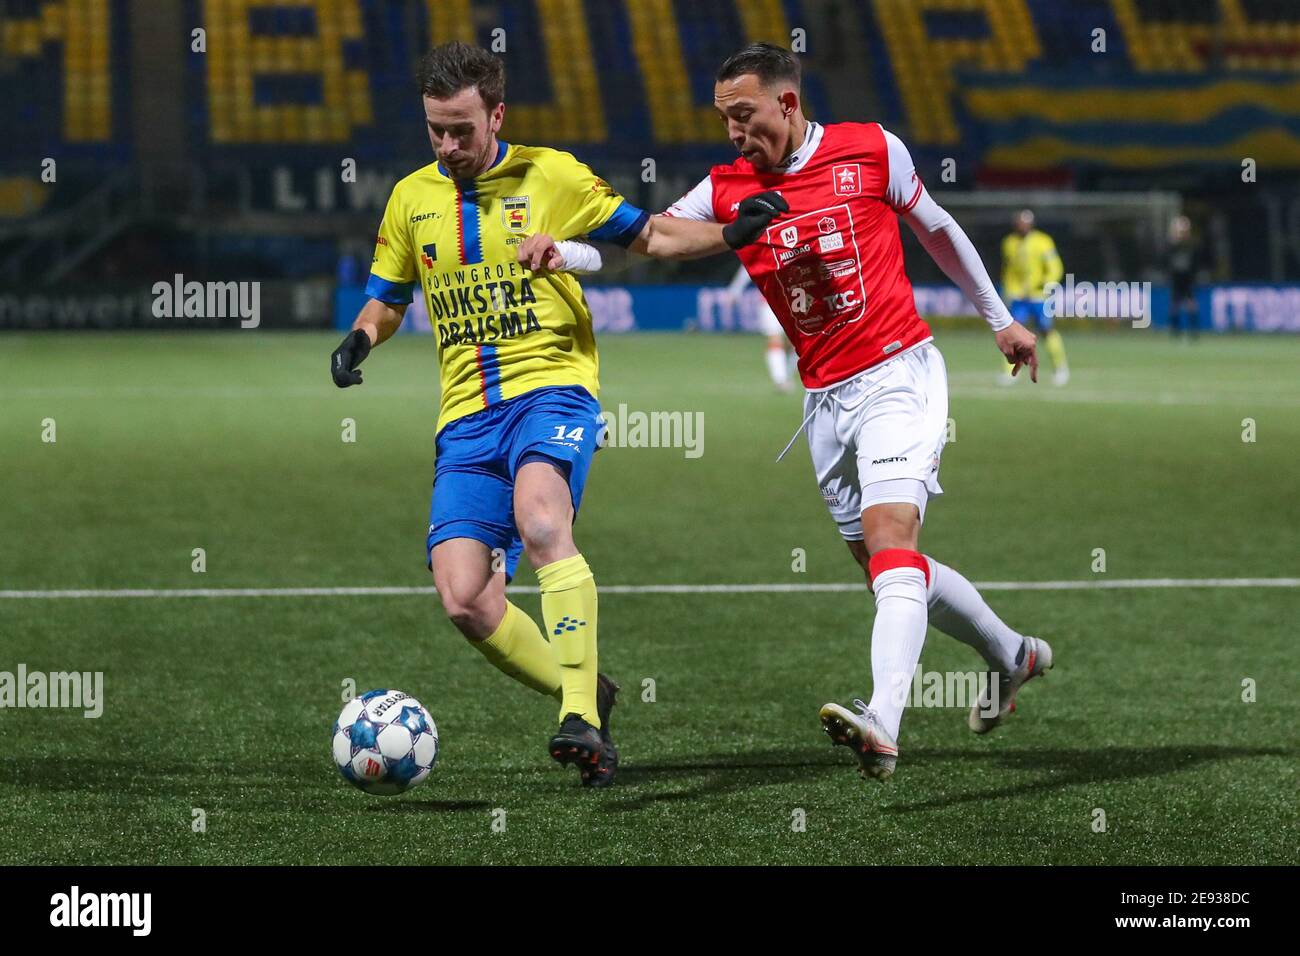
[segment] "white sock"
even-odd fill
[[[877,607],[871,641],[873,691],[869,707],[875,710],[886,730],[897,739],[902,712],[923,647],[927,628],[926,583],[924,573],[916,567],[897,567],[880,572],[872,582]]]
[[[946,634],[974,648],[994,670],[1007,674],[1015,668],[1024,637],[1004,623],[992,610],[971,583],[957,571],[926,555],[930,570],[928,596],[929,624]]]
[[[767,347],[766,352],[766,360],[770,377],[775,384],[779,386],[785,385],[789,379],[789,371],[786,361],[784,348]]]

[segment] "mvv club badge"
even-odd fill
[[[530,227],[530,198],[526,196],[504,198],[502,206],[502,216],[503,224],[509,232],[524,232]]]

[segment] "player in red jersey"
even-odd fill
[[[762,239],[737,253],[795,348],[806,393],[804,424],[820,491],[854,558],[866,573],[877,607],[871,642],[872,693],[869,704],[854,700],[855,710],[828,702],[819,714],[833,742],[853,747],[864,775],[887,779],[896,767],[898,728],[929,624],[975,648],[989,665],[990,681],[967,719],[975,733],[988,732],[1011,710],[1021,684],[1052,666],[1052,650],[1044,640],[1021,635],[1001,621],[964,576],[918,551],[919,533],[928,500],[942,493],[936,477],[947,428],[947,383],[944,362],[915,306],[912,288],[905,273],[898,221],[902,217],[937,264],[979,309],[1015,372],[1025,365],[1037,381],[1035,337],[1009,315],[983,264],[961,227],[928,195],[903,142],[876,123],[817,124],[803,117],[800,99],[800,67],[792,52],[759,42],[729,58],[718,72],[714,102],[741,159],[718,167],[663,215],[727,224],[735,218],[741,201],[759,192],[777,191],[790,208],[768,225]],[[562,269],[566,259],[546,237],[534,237],[519,253],[526,260]]]

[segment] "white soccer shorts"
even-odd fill
[[[946,368],[942,356],[933,343],[925,343],[827,390],[807,393],[803,410],[808,419],[807,436],[818,485],[829,511],[845,540],[863,540],[861,514],[868,506],[885,503],[915,503],[923,521],[928,498],[943,494],[938,479],[940,457],[947,433],[948,407]]]

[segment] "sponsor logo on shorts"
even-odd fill
[[[893,463],[902,463],[908,461],[907,456],[894,456],[891,457],[876,459],[871,462],[872,465],[888,464]]]
[[[821,488],[821,495],[826,502],[833,505],[838,505],[839,501],[839,495],[838,491],[828,486]]]

